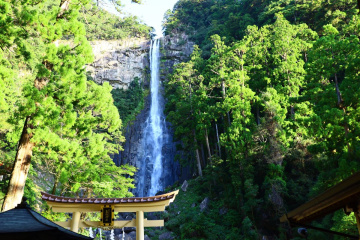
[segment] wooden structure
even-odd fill
[[[280,218],[280,222],[288,222],[294,225],[303,225],[308,223],[312,221],[323,217],[335,211],[340,209],[344,209],[345,213],[349,214],[353,211],[356,218],[358,230],[360,235],[360,172],[359,172],[344,180],[338,184],[328,189],[328,190],[295,209],[288,213],[284,215]]]
[[[144,212],[151,212],[164,211],[166,206],[169,206],[171,202],[173,202],[179,190],[161,195],[149,197],[125,198],[75,198],[61,197],[44,193],[42,193],[42,199],[45,200],[54,212],[67,212],[72,213],[72,220],[65,222],[55,222],[63,227],[69,228],[73,231],[77,233],[79,228],[92,227],[99,227],[103,226],[111,228],[136,227],[136,240],[144,240],[144,227],[157,227],[164,226],[164,220],[150,220],[144,219]],[[113,212],[136,212],[136,219],[118,221],[114,221],[113,216]],[[102,217],[101,221],[80,221],[80,215],[85,212],[101,212]]]
[[[31,239],[42,240],[91,240],[91,238],[75,233],[60,226],[47,219],[31,209],[24,201],[13,209],[6,211],[0,213],[0,240],[27,240]]]

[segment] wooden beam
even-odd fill
[[[114,208],[114,212],[138,212],[136,211],[151,212],[164,211],[166,206],[170,206],[168,205],[173,201],[169,199],[170,200],[155,202],[136,203],[116,204],[111,204]],[[47,202],[54,212],[77,212],[75,211],[84,212],[100,212],[101,208],[104,204],[93,204],[69,203]]]
[[[84,213],[87,212],[100,212],[100,206],[98,206],[95,208],[94,208],[90,206],[81,206],[81,205],[77,207],[57,206],[53,206],[52,209],[53,212],[70,212],[79,211]],[[121,208],[115,207],[114,210],[116,212],[136,212],[140,210],[140,211],[147,212],[158,212],[166,210],[164,206],[153,206],[151,207],[119,207]]]
[[[114,221],[114,225],[113,228],[133,227],[136,227],[136,221],[137,220],[134,219],[130,220],[126,220]],[[163,227],[164,225],[164,220],[150,220],[144,219],[144,227]],[[80,221],[78,227],[81,228],[87,228],[92,227],[96,228],[100,227],[100,221]],[[71,226],[71,221],[67,221],[65,222],[54,222],[57,224],[65,228],[70,228]]]

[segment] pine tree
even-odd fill
[[[92,50],[85,37],[84,27],[77,19],[79,7],[87,1],[60,1],[56,3],[40,2],[32,6],[26,1],[20,8],[31,16],[30,24],[24,27],[26,31],[37,36],[37,40],[45,45],[37,55],[39,63],[36,67],[35,78],[24,86],[24,102],[20,104],[17,115],[18,123],[22,121],[24,125],[18,146],[15,162],[8,189],[2,210],[7,210],[12,208],[21,201],[34,147],[38,151],[52,151],[52,159],[62,159],[63,164],[68,164],[77,168],[81,166],[84,168],[88,163],[95,161],[109,161],[108,154],[120,150],[116,142],[124,140],[120,132],[121,122],[110,93],[111,89],[109,85],[99,86],[87,80],[84,65],[92,61]],[[29,16],[25,14],[13,15],[20,23]],[[67,176],[66,171],[60,171],[60,180]],[[76,191],[80,185],[76,184],[71,187],[71,191]],[[80,175],[74,177],[76,181],[84,182],[86,178],[77,179]],[[60,40],[65,37],[69,38],[68,43]],[[91,154],[96,148],[100,152],[96,154]],[[26,55],[27,51],[23,51],[21,55]],[[89,173],[84,175],[89,178]]]

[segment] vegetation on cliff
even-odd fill
[[[142,85],[139,81],[140,79],[136,77],[130,84],[128,90],[118,89],[112,89],[112,93],[114,100],[114,104],[117,108],[119,112],[120,116],[123,116],[123,125],[126,126],[132,121],[133,121],[143,108],[144,106],[144,91]]]
[[[164,22],[167,35],[184,30],[200,47],[195,48],[190,61],[178,64],[166,84],[167,114],[175,129],[175,137],[183,142],[181,146],[188,155],[188,163],[192,164],[199,175],[211,180],[206,181],[208,195],[229,211],[223,216],[226,220],[232,214],[231,227],[218,222],[209,214],[204,215],[214,227],[219,223],[223,228],[221,237],[210,236],[194,227],[192,231],[181,232],[181,239],[234,239],[234,233],[241,239],[257,239],[265,236],[284,239],[294,236],[288,226],[279,224],[280,216],[360,169],[359,120],[359,94],[360,84],[357,78],[360,71],[359,18],[356,1],[268,1],[246,0],[242,1],[228,0],[179,0],[172,12],[167,12]],[[315,225],[356,235],[356,219],[351,215],[354,224],[349,226],[348,215],[338,212]],[[308,239],[325,239],[325,234],[312,232]],[[191,217],[180,224],[181,228],[190,222]],[[195,221],[199,216],[195,215],[191,218]]]
[[[150,33],[153,29],[143,23],[135,16],[126,16],[120,17],[110,13],[107,11],[100,8],[93,2],[82,7],[80,11],[79,17],[79,21],[85,25],[86,32],[86,36],[89,41],[100,40],[112,40],[116,39],[119,40],[127,38],[135,37],[139,38],[143,37],[148,38]]]

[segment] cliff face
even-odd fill
[[[172,73],[174,65],[185,61],[189,60],[189,57],[193,51],[194,47],[194,42],[189,40],[187,35],[183,33],[178,33],[174,32],[172,36],[166,35],[162,40],[161,63],[160,68],[161,66],[161,80],[166,81],[168,74]]]
[[[95,61],[91,64],[87,66],[87,72],[97,83],[101,84],[105,81],[107,81],[115,88],[127,89],[136,76],[147,85],[149,81],[147,77],[149,69],[149,57],[150,41],[145,39],[133,38],[132,39],[105,41],[93,41],[91,43],[95,57]]]

